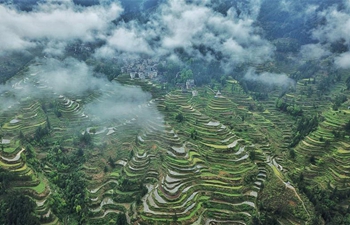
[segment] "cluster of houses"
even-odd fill
[[[158,59],[154,59],[148,58],[150,59],[125,60],[124,62],[124,66],[121,68],[121,72],[129,74],[131,79],[151,79],[155,78],[159,76],[158,66],[161,64],[165,67],[166,61],[161,61]],[[178,83],[177,86],[181,88],[183,92],[188,92],[188,91],[192,93],[192,96],[196,96],[198,95],[198,91],[192,89],[195,88],[195,84],[194,79],[189,79],[184,83]]]
[[[159,74],[158,70],[158,66],[161,62],[164,66],[165,65],[165,61],[160,62],[159,59],[140,59],[126,62],[124,66],[121,69],[122,73],[126,73],[129,74],[131,79],[139,78],[140,79],[145,79],[147,78],[152,79],[158,76]]]
[[[191,88],[195,87],[194,79],[188,79],[185,84],[186,89],[193,89]]]

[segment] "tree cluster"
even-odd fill
[[[334,100],[333,103],[332,109],[335,111],[339,110],[338,109],[341,105],[343,103],[347,101],[347,97],[345,95],[339,94],[341,95],[337,95]]]
[[[295,147],[302,139],[317,128],[319,122],[319,118],[316,116],[312,117],[308,117],[304,116],[297,120],[297,124],[296,129],[294,132],[293,138],[291,143],[290,145],[291,147]]]
[[[36,205],[35,202],[28,197],[18,192],[11,192],[4,196],[0,196],[0,224],[17,225],[39,225],[40,223],[37,217],[35,217],[34,213]]]
[[[312,224],[321,224],[323,219],[326,224],[335,225],[343,225],[350,224],[350,208],[342,207],[342,201],[350,197],[350,190],[346,189],[342,190],[338,190],[338,187],[332,188],[329,183],[327,189],[323,189],[318,185],[311,185],[304,180],[302,172],[298,177],[292,177],[295,183],[297,183],[299,190],[305,193],[309,200],[315,207],[316,215],[313,219]]]
[[[276,108],[293,116],[301,116],[303,114],[303,110],[298,106],[295,104],[288,103],[284,101],[280,98],[279,98],[276,103]]]

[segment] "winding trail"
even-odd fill
[[[302,204],[304,209],[308,215],[310,219],[310,215],[303,201],[299,195],[296,191],[294,187],[291,185],[285,182],[284,182],[280,179],[286,186],[286,187],[290,189],[294,192],[296,196],[300,201]]]
[[[273,169],[274,173],[279,180],[284,184],[285,184],[285,187],[288,188],[294,192],[296,197],[297,197],[302,204],[303,208],[308,215],[310,219],[310,214],[307,209],[304,202],[293,186],[286,182],[281,178],[281,174],[277,173],[276,170],[279,172],[281,172],[278,167],[282,168],[282,166],[280,166],[273,158],[273,162],[271,162],[271,158],[270,156],[266,156],[266,163]],[[275,165],[276,164],[278,165]]]

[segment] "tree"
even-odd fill
[[[31,225],[35,225],[40,224],[38,220],[34,215],[35,208],[36,206],[35,202],[28,197],[22,194],[17,192],[13,192],[8,194],[0,203],[0,224],[23,225],[21,224]]]
[[[58,108],[57,106],[54,110],[55,115],[59,118],[62,117],[62,113],[61,112]]]
[[[90,134],[88,133],[90,132],[84,132],[84,134],[82,135],[80,135],[80,143],[83,144],[87,145],[91,145],[92,141],[92,138]]]
[[[48,117],[46,117],[46,126],[49,131],[51,129],[51,125]]]
[[[111,167],[114,168],[115,168],[116,164],[115,166],[115,161],[111,158],[113,157],[109,157],[108,161]]]
[[[197,136],[197,132],[193,127],[190,132],[190,135],[193,140],[196,140]]]
[[[328,140],[326,140],[324,144],[326,148],[330,147],[330,141]]]
[[[261,224],[259,219],[258,216],[254,215],[252,218],[252,224],[255,225],[260,225]]]
[[[296,155],[295,151],[293,150],[295,149],[290,149],[289,152],[291,158],[294,159]]]
[[[125,213],[119,213],[117,216],[117,218],[116,225],[127,225],[127,219]]]
[[[178,113],[175,118],[176,121],[180,123],[183,122],[184,118],[184,117],[182,113]]]
[[[350,133],[350,120],[345,124],[344,128],[346,132]]]
[[[249,153],[249,157],[253,162],[255,160],[256,156],[256,152],[254,151],[250,151]]]
[[[180,79],[177,79],[179,83],[183,83],[187,81],[185,80],[192,79],[193,79],[193,73],[191,69],[185,70],[187,69],[183,69],[180,74]]]
[[[311,164],[315,164],[316,163],[316,159],[314,155],[311,155],[309,159],[309,161]]]
[[[82,148],[79,148],[77,152],[77,155],[80,157],[84,156],[84,152]]]
[[[20,129],[19,135],[19,139],[22,140],[24,139],[24,135],[22,131]]]
[[[34,138],[36,141],[40,141],[43,137],[49,134],[49,129],[45,126],[43,129],[40,125],[39,128],[38,126],[35,132],[34,137]]]
[[[90,133],[96,134],[96,128],[91,128],[90,131]]]
[[[129,160],[133,160],[132,159],[134,155],[134,151],[132,149],[129,154]]]
[[[175,212],[172,218],[174,223],[175,222],[178,220],[178,216],[177,216],[176,212]]]
[[[76,213],[80,213],[81,209],[81,207],[82,206],[78,205],[74,208],[76,209]]]

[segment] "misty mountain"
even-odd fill
[[[72,0],[0,0],[0,224],[68,224],[180,224],[184,225],[195,224],[313,224],[350,224],[350,88],[350,0]]]

